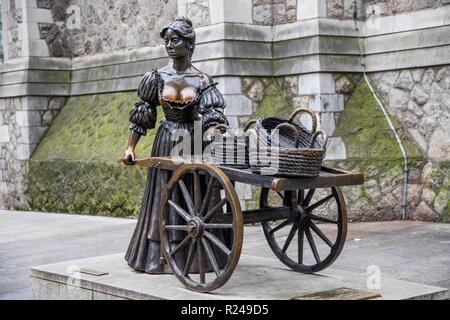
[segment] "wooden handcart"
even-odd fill
[[[310,178],[285,178],[255,174],[248,169],[238,169],[204,162],[198,163],[176,162],[168,158],[153,157],[142,160],[137,160],[136,164],[145,167],[156,167],[173,172],[161,198],[160,232],[162,251],[175,276],[190,290],[198,292],[208,292],[219,288],[229,280],[239,260],[243,243],[243,225],[249,223],[262,223],[262,227],[269,246],[281,262],[295,271],[303,273],[313,273],[328,267],[339,255],[345,242],[347,229],[347,212],[341,186],[362,184],[364,175],[323,167],[318,177]],[[242,211],[235,187],[235,182],[262,187],[259,202],[261,209]],[[169,234],[173,230],[183,231],[184,239],[175,246],[171,244]],[[210,206],[213,187],[221,189],[221,199],[214,206]],[[169,217],[169,210],[175,211],[183,222],[175,225]],[[183,247],[187,257],[180,264],[180,259],[174,258]],[[176,203],[173,196],[174,191],[182,194],[183,204]],[[222,230],[227,230],[229,237],[225,240],[215,235]],[[188,175],[194,187],[188,188],[184,182]],[[197,272],[191,272],[193,260],[197,265]]]

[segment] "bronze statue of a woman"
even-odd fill
[[[195,68],[191,63],[191,59],[195,46],[195,33],[191,21],[185,17],[180,17],[171,22],[162,29],[160,35],[164,40],[170,63],[165,67],[159,70],[154,69],[146,73],[139,85],[137,93],[140,99],[134,106],[130,113],[130,133],[128,141],[128,148],[125,154],[125,162],[129,165],[133,164],[136,157],[135,152],[135,147],[142,135],[146,135],[146,131],[155,127],[157,111],[157,106],[161,106],[165,117],[158,128],[150,156],[171,156],[172,149],[179,141],[173,141],[172,136],[179,129],[187,130],[193,135],[195,121],[201,121],[202,132],[212,129],[216,124],[227,124],[227,120],[224,114],[225,102],[216,85],[209,76]],[[159,228],[160,202],[163,190],[171,175],[168,171],[157,168],[149,168],[144,197],[139,218],[125,257],[129,265],[135,270],[150,273],[170,273],[168,266],[161,257]],[[171,236],[171,246],[176,246],[183,238],[179,231]],[[185,261],[184,253],[180,252],[176,258]],[[169,217],[175,220],[180,217],[174,213]],[[220,193],[216,192],[216,200],[220,198]]]

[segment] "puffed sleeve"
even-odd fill
[[[210,83],[207,87],[202,94],[199,102],[200,112],[202,115],[202,123],[203,131],[205,131],[210,127],[219,124],[224,124],[228,125],[227,119],[224,113],[224,109],[226,106],[225,100],[222,95],[216,87],[217,83]]]
[[[146,135],[148,129],[151,129],[155,127],[157,115],[156,107],[159,103],[158,98],[159,80],[160,82],[159,74],[155,68],[151,72],[147,72],[144,76],[138,87],[137,94],[140,99],[133,107],[129,114],[129,118],[130,124],[129,129],[142,135]]]

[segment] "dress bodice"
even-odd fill
[[[172,95],[164,94],[165,81],[163,80],[159,71],[154,69],[150,72],[146,73],[138,88],[138,95],[141,99],[141,102],[137,103],[130,114],[130,129],[145,135],[147,130],[155,127],[156,115],[156,108],[159,104],[163,110],[165,118],[163,121],[166,127],[170,122],[170,127],[175,127],[177,123],[183,124],[192,123],[197,120],[201,120],[203,130],[205,130],[210,126],[221,123],[228,124],[227,120],[224,114],[225,100],[216,87],[217,83],[213,82],[210,78],[203,74],[187,74],[186,77],[198,77],[200,81],[198,87],[185,87],[181,89],[188,88],[197,94],[187,99],[179,99],[179,91]],[[152,121],[144,121],[149,119]]]

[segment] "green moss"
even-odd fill
[[[41,142],[32,157],[33,160],[49,160],[62,159],[76,161],[93,161],[114,162],[126,150],[129,131],[128,126],[128,113],[134,103],[137,99],[136,94],[132,92],[71,97],[54,120],[52,125]],[[136,151],[138,156],[145,157],[149,155],[156,130],[150,130],[146,137],[142,137]],[[163,112],[159,112],[160,119]]]
[[[264,93],[264,97],[260,104],[250,118],[256,118],[266,116],[274,116],[289,117],[293,109],[292,100],[287,94],[280,86],[274,77],[269,83],[266,88]]]
[[[353,159],[390,160],[402,159],[401,152],[393,134],[386,120],[375,99],[372,95],[369,88],[365,82],[360,83],[349,100],[340,116],[334,135],[342,138],[345,144],[348,158]],[[395,120],[391,119],[400,135],[409,159],[422,159],[423,157],[419,147],[410,140]]]
[[[71,97],[55,119],[30,160],[27,195],[29,200],[28,209],[34,210],[121,216],[135,216],[139,211],[146,179],[146,170],[138,167],[125,167],[117,164],[116,159],[126,150],[129,131],[128,113],[137,98],[135,92]],[[156,130],[148,131],[147,136],[141,138],[136,151],[139,158],[149,157]],[[157,118],[163,117],[161,111]]]

